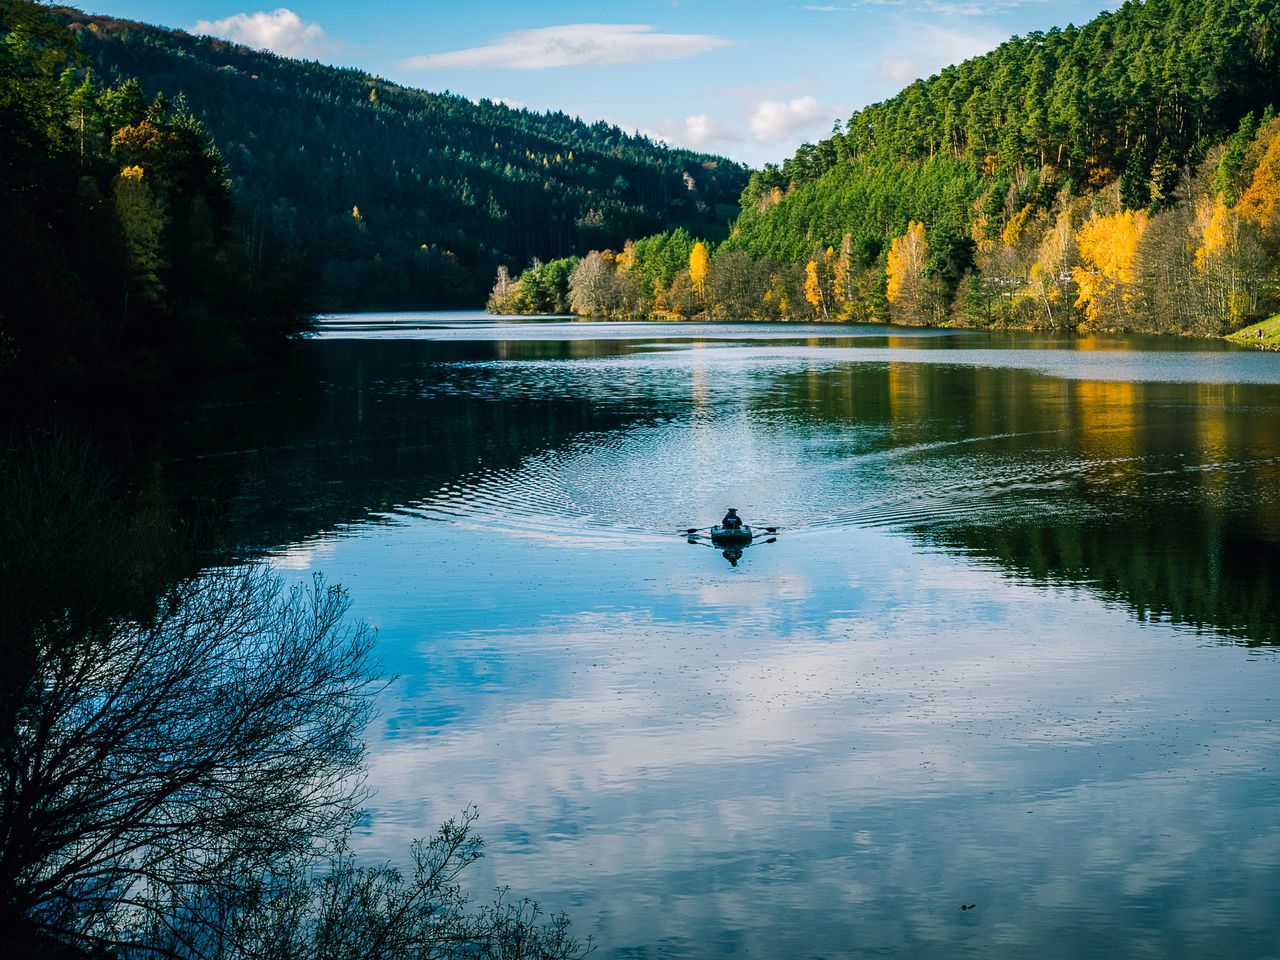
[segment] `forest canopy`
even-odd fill
[[[630,261],[600,250],[621,283],[639,293],[592,304],[589,313],[739,318],[880,320],[907,323],[1164,330],[1208,335],[1254,322],[1275,311],[1280,299],[1280,224],[1272,198],[1280,194],[1279,142],[1273,108],[1280,100],[1280,7],[1275,0],[1144,0],[1101,14],[1090,23],[1015,37],[992,52],[913,83],[895,97],[857,112],[827,140],[802,146],[787,162],[752,173],[730,236],[699,267],[705,282],[682,276],[656,290],[651,276],[629,277]]]
[[[518,271],[535,258],[550,260],[586,253],[591,247],[619,245],[627,238],[681,226],[723,238],[749,170],[722,157],[671,148],[602,122],[588,123],[562,113],[536,113],[495,102],[406,88],[361,71],[293,60],[231,42],[56,8],[77,38],[85,64],[107,84],[135,76],[146,96],[183,94],[188,108],[211,132],[226,159],[237,202],[252,213],[252,229],[269,234],[268,251],[290,250],[306,255],[320,310],[465,307],[481,303],[499,265]]]
[[[254,353],[277,344],[300,327],[300,307],[288,256],[266,264],[261,245],[247,242],[245,212],[234,203],[224,157],[182,97],[148,96],[132,77],[107,83],[85,65],[71,31],[43,6],[21,0],[3,0],[0,6],[0,250],[0,381],[8,388],[23,384],[61,391],[116,377],[134,383],[165,377],[180,369],[225,367],[246,362]]]

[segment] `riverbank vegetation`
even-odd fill
[[[1259,323],[1253,323],[1227,336],[1228,340],[1267,349],[1280,349],[1280,313]]]
[[[1212,335],[1269,316],[1280,301],[1280,124],[1274,116],[1280,63],[1276,0],[1148,0],[1131,2],[1086,24],[1012,39],[991,53],[945,70],[853,115],[833,136],[753,175],[741,199],[741,213],[726,241],[705,245],[673,275],[632,274],[643,240],[619,249],[600,249],[575,266],[565,296],[577,312],[599,316],[703,317],[713,319],[872,320],[909,324],[1139,330]]]

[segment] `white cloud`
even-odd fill
[[[664,120],[659,126],[659,136],[662,141],[697,149],[702,149],[721,144],[735,143],[742,140],[742,136],[718,118],[707,114],[698,114],[685,117],[683,121]]]
[[[921,76],[925,67],[921,60],[913,58],[886,58],[879,61],[875,74],[877,79],[887,83],[900,84],[906,84]]]
[[[1009,38],[1002,30],[992,29],[969,31],[952,30],[930,25],[918,25],[922,40],[922,46],[940,58],[943,65],[955,64],[991,51]]]
[[[404,67],[426,69],[457,68],[488,68],[533,70],[572,66],[608,66],[641,61],[681,59],[710,51],[727,45],[732,41],[711,35],[656,33],[650,24],[567,24],[506,33],[487,45],[460,50],[417,56],[401,61]]]
[[[926,77],[949,65],[955,64],[991,51],[1007,38],[996,30],[958,31],[927,24],[913,23],[905,26],[911,31],[913,57],[884,58],[877,63],[873,76],[877,82],[901,87],[919,78]]]
[[[220,20],[198,20],[191,30],[197,34],[217,36],[258,49],[265,49],[284,56],[297,57],[317,57],[331,48],[332,44],[322,28],[317,23],[304,21],[294,12],[286,8],[279,8],[271,12],[239,13]]]
[[[828,111],[812,96],[803,96],[789,101],[765,100],[758,101],[749,108],[747,114],[748,123],[753,136],[757,142],[766,143],[781,139],[811,128],[818,122],[827,118]]]

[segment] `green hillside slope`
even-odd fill
[[[1268,315],[1280,300],[1280,128],[1273,115],[1280,98],[1280,0],[1149,0],[1129,3],[1084,25],[1014,38],[988,54],[951,67],[853,115],[833,136],[751,176],[733,232],[714,252],[702,282],[661,290],[640,289],[615,267],[623,294],[578,298],[591,312],[614,313],[650,308],[685,316],[891,320],[904,323],[1139,329],[1210,335]],[[591,290],[612,289],[595,278]]]
[[[106,82],[138,76],[147,95],[181,96],[218,143],[233,177],[237,201],[255,212],[268,234],[304,249],[319,280],[321,309],[478,305],[491,285],[497,265],[521,268],[534,257],[550,260],[670,227],[684,226],[712,236],[726,232],[725,204],[735,204],[746,182],[747,168],[719,157],[668,148],[603,123],[588,124],[560,113],[541,114],[398,86],[362,72],[289,59],[224,41],[57,8],[76,34],[87,64]]]

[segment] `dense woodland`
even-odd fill
[[[0,733],[0,954],[34,960],[411,956],[569,960],[588,951],[568,933],[567,922],[503,891],[489,901],[471,902],[459,877],[482,853],[470,808],[408,848],[401,868],[359,862],[346,845],[365,802],[364,730],[380,680],[368,629],[348,618],[346,593],[317,579],[309,587],[289,585],[213,531],[215,502],[197,506],[167,483],[167,466],[144,449],[157,439],[146,422],[188,383],[213,386],[210,370],[250,365],[298,331],[306,261],[289,262],[235,192],[222,154],[182,97],[149,96],[132,77],[104,81],[86,65],[66,23],[35,2],[0,1],[0,411]],[[82,420],[120,438],[109,455],[82,435]],[[290,360],[257,366],[276,387]],[[133,467],[126,477],[109,465],[117,458]]]
[[[1280,98],[1280,5],[1273,0],[1145,0],[1101,15],[1086,25],[1016,37],[989,54],[952,67],[856,114],[831,137],[751,176],[731,237],[719,245],[687,243],[690,258],[676,274],[646,269],[643,244],[601,250],[576,264],[562,299],[580,312],[598,315],[708,316],[717,318],[890,320],[903,323],[1155,330],[1205,335],[1239,327],[1275,312],[1280,296],[1280,130],[1273,111]],[[491,303],[497,309],[520,307],[522,278],[500,278]]]
[[[77,387],[96,390],[109,381],[113,389],[168,377],[182,369],[232,366],[281,341],[298,326],[299,308],[287,263],[266,264],[240,240],[245,218],[233,206],[227,168],[205,128],[181,99],[147,98],[135,80],[106,85],[82,65],[73,35],[42,7],[19,0],[5,0],[0,6],[0,245],[0,376],[6,398],[30,389],[62,394]]]
[[[743,166],[710,155],[674,150],[600,122],[589,124],[561,113],[540,114],[495,103],[404,88],[360,71],[289,59],[223,41],[57,8],[79,40],[85,66],[109,85],[136,76],[146,94],[179,95],[213,135],[226,159],[238,204],[253,212],[244,229],[269,258],[291,250],[305,255],[319,310],[476,306],[482,301],[498,266],[521,269],[534,258],[553,260],[681,224],[712,236],[724,236],[749,172]]]

